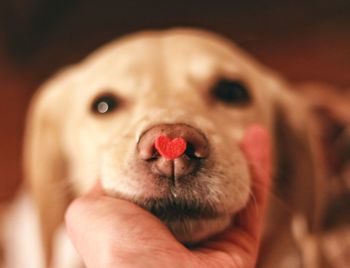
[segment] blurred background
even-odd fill
[[[25,115],[30,98],[40,84],[61,67],[78,61],[100,45],[127,33],[145,29],[165,29],[170,27],[187,26],[199,27],[215,31],[229,37],[264,63],[282,74],[292,82],[309,81],[322,81],[333,85],[340,90],[350,86],[350,0],[338,0],[280,1],[276,0],[266,1],[173,1],[151,0],[147,1],[83,0],[0,0],[0,152],[0,201],[9,200],[14,194],[22,178],[21,169],[21,146]]]

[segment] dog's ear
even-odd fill
[[[312,114],[309,110],[306,102],[293,92],[284,90],[280,92],[276,97],[275,102],[275,124],[277,167],[276,191],[280,197],[286,200],[296,214],[302,215],[307,221],[309,232],[316,231],[320,222],[323,207],[324,179],[324,169],[317,137],[318,137],[317,126]]]
[[[302,255],[304,264],[308,267],[315,267],[307,265],[317,262],[319,258],[321,258],[318,239],[321,229],[321,224],[325,207],[326,183],[324,164],[318,138],[319,136],[317,125],[307,103],[297,93],[285,86],[286,90],[279,90],[275,98],[275,119],[276,155],[277,167],[275,185],[274,191],[284,203],[286,208],[289,210],[291,234],[300,254]],[[310,250],[310,240],[313,245],[313,250]]]
[[[329,84],[313,82],[299,84],[298,87],[303,96],[307,99],[312,111],[316,118],[320,127],[320,138],[324,153],[327,160],[326,164],[328,177],[335,179],[331,182],[334,193],[338,192],[338,188],[345,191],[347,183],[346,182],[347,170],[349,168],[350,158],[350,89],[340,88]]]
[[[329,84],[313,82],[305,82],[297,86],[303,95],[307,99],[320,127],[320,138],[324,156],[326,160],[327,176],[329,183],[328,192],[327,207],[323,224],[326,232],[337,229],[345,223],[350,221],[350,215],[348,216],[350,209],[350,116],[350,89],[342,88]]]
[[[51,251],[55,230],[64,218],[65,210],[69,201],[68,190],[66,178],[66,169],[62,147],[62,127],[65,111],[65,92],[67,91],[68,83],[67,73],[62,73],[42,87],[34,97],[29,109],[24,142],[24,175],[33,198],[34,203],[37,209],[42,237],[43,250],[47,263],[51,258]]]

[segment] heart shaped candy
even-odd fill
[[[176,138],[171,140],[169,137],[165,136],[159,136],[155,141],[155,147],[161,156],[168,160],[173,160],[181,156],[185,151],[187,146],[187,142],[182,138]]]

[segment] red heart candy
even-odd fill
[[[187,146],[187,142],[182,138],[176,138],[171,140],[169,137],[165,136],[159,136],[155,141],[155,147],[161,156],[168,160],[173,160],[177,158],[182,155],[185,151]]]

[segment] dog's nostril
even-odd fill
[[[185,153],[189,158],[196,159],[206,158],[208,155],[208,149],[205,145],[204,147],[200,146],[196,147],[196,145],[189,143],[188,144]]]
[[[189,143],[188,142],[187,147],[185,152],[185,156],[186,155],[191,158],[196,158],[195,153],[195,148],[193,144]]]
[[[202,154],[198,151],[196,149],[194,144],[188,143],[186,150],[184,154],[188,156],[188,157],[193,159],[200,158],[205,158],[201,156]]]

